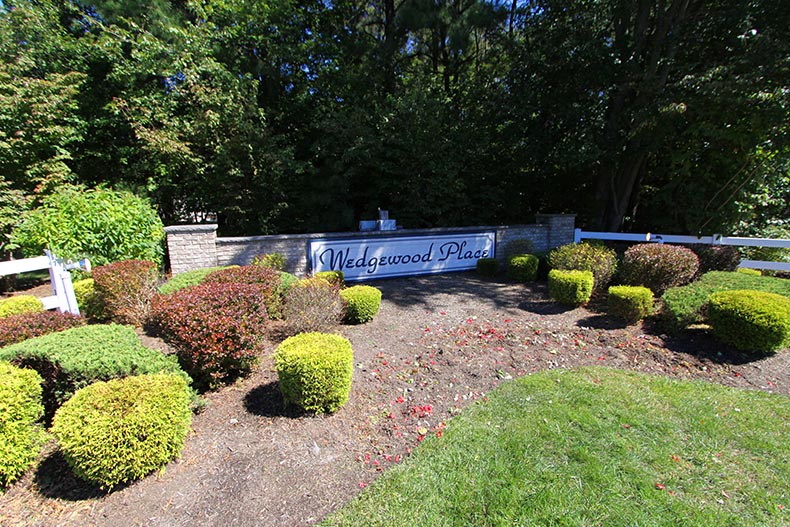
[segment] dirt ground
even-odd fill
[[[387,280],[374,283],[384,292],[381,310],[375,321],[359,326],[344,326],[339,330],[351,340],[355,353],[354,383],[349,403],[333,416],[303,416],[283,406],[270,358],[265,359],[253,375],[207,396],[209,407],[196,417],[182,455],[162,472],[108,494],[75,479],[62,458],[50,448],[39,465],[0,497],[0,526],[216,526],[255,527],[312,525],[352,498],[390,466],[402,462],[422,440],[452,426],[452,417],[501,383],[543,369],[598,365],[720,383],[790,395],[790,354],[786,350],[770,357],[743,357],[715,341],[703,327],[670,337],[651,324],[624,327],[595,311],[595,306],[566,310],[547,300],[545,285],[526,286],[486,279],[468,273]]]

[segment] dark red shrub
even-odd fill
[[[85,325],[85,318],[67,313],[63,313],[56,311],[44,311],[33,313],[25,313],[14,315],[0,319],[0,347],[23,341],[35,337],[79,326]]]
[[[171,344],[175,350],[182,367],[193,379],[199,389],[211,389],[248,372],[257,361],[263,350],[268,319],[265,305],[261,301],[263,287],[259,284],[205,283],[157,297],[152,300],[150,319],[150,329]]]
[[[150,307],[150,301],[157,292],[158,270],[154,262],[142,260],[126,260],[98,267],[93,270],[94,287],[96,294],[105,307],[105,312],[113,322],[140,326],[146,320]]]
[[[698,256],[700,264],[698,274],[703,274],[712,271],[736,271],[740,262],[740,255],[736,247],[730,246],[715,246],[695,245],[690,247]]]
[[[279,294],[280,282],[280,273],[273,268],[254,265],[232,267],[215,271],[206,276],[203,283],[218,283],[251,284],[257,285],[270,318],[280,318],[282,310],[282,300]]]
[[[639,244],[631,247],[624,254],[621,267],[621,282],[627,285],[640,285],[651,289],[656,296],[660,296],[667,288],[683,285],[690,282],[697,273],[699,266],[699,260],[696,254],[688,248],[674,245],[656,244]]]

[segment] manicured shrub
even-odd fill
[[[343,271],[335,270],[331,271],[324,271],[313,274],[315,278],[321,279],[325,280],[331,284],[338,287],[343,287],[345,283],[344,280],[344,275]]]
[[[76,187],[64,187],[45,198],[41,207],[25,214],[20,225],[14,229],[12,240],[21,246],[27,256],[40,256],[47,247],[60,258],[78,259],[87,256],[95,267],[118,261],[136,259],[154,261],[157,268],[162,264],[164,252],[162,243],[165,237],[163,225],[156,211],[149,202],[128,192],[110,190],[105,188],[87,189]]]
[[[275,319],[280,318],[282,310],[281,299],[278,290],[281,284],[280,272],[268,267],[250,265],[231,267],[210,273],[204,280],[204,283],[217,283],[248,284],[257,286],[270,318]]]
[[[157,290],[158,270],[155,262],[140,260],[126,260],[98,267],[92,271],[95,292],[109,319],[120,324],[142,325],[146,319],[150,308],[150,302]]]
[[[736,247],[730,246],[719,246],[693,245],[688,247],[697,254],[699,261],[699,267],[698,274],[703,274],[712,271],[735,271],[740,263],[740,255]]]
[[[762,272],[761,271],[757,269],[747,268],[739,268],[735,271],[746,275],[757,276],[762,276]]]
[[[37,423],[43,414],[41,378],[34,370],[18,368],[7,362],[0,361],[0,488],[6,487],[21,476],[34,462],[45,439],[45,435],[42,429]]]
[[[535,256],[530,254],[514,255],[508,261],[508,267],[507,271],[510,278],[518,282],[524,283],[536,280],[539,263],[539,259]]]
[[[625,252],[622,263],[620,277],[622,282],[627,285],[641,285],[650,288],[656,296],[662,295],[668,288],[683,285],[691,281],[699,268],[699,260],[696,254],[688,248],[673,245],[659,244],[639,244],[631,247]]]
[[[344,306],[339,294],[339,287],[333,285],[321,278],[314,277],[302,280],[292,287],[285,298],[283,309],[283,316],[290,334],[332,330],[337,326],[344,317]]]
[[[552,249],[548,256],[548,264],[551,269],[589,271],[593,273],[596,292],[604,291],[611,281],[617,269],[617,256],[614,250],[598,244],[585,243],[569,244]]]
[[[80,390],[57,411],[51,429],[66,460],[77,476],[109,489],[119,484],[136,480],[164,467],[168,462],[179,456],[191,424],[190,391],[183,377],[165,374],[156,374],[131,377],[96,383]]]
[[[340,291],[340,296],[343,301],[345,309],[345,318],[346,322],[353,324],[365,323],[373,319],[379,310],[382,296],[381,291],[375,287],[363,285],[356,285]]]
[[[108,319],[105,307],[100,297],[95,288],[95,282],[93,278],[87,278],[73,282],[73,288],[80,312],[84,316],[92,321],[104,321]]]
[[[75,327],[85,325],[86,321],[84,317],[56,311],[42,311],[35,313],[25,313],[11,316],[0,319],[0,347],[5,346],[43,335],[56,332]]]
[[[166,295],[157,296],[153,299],[149,326],[151,331],[159,335],[175,349],[180,364],[190,375],[199,389],[212,389],[249,372],[261,355],[265,342],[269,319],[263,299],[266,286],[259,284],[231,283],[204,283]]]
[[[201,284],[208,275],[216,271],[224,270],[228,267],[215,267],[201,268],[183,272],[173,276],[158,288],[158,293],[164,295],[172,293],[179,290]]]
[[[644,318],[652,314],[654,298],[652,291],[650,289],[640,286],[611,286],[608,290],[608,305],[609,313],[628,322],[635,322]]]
[[[253,258],[252,265],[256,265],[271,268],[277,271],[283,271],[285,268],[286,260],[283,254],[275,252],[274,253],[261,254]]]
[[[353,353],[351,343],[342,336],[322,333],[304,333],[286,339],[277,347],[274,357],[281,390],[286,404],[294,404],[310,412],[320,413],[336,411],[346,403],[351,389],[353,369]]]
[[[476,272],[481,275],[486,276],[495,276],[499,270],[499,261],[495,258],[479,258],[476,263]]]
[[[710,295],[715,292],[742,289],[748,289],[776,293],[790,298],[790,281],[778,278],[761,276],[755,276],[737,272],[711,272],[703,275],[695,282],[685,286],[670,288],[663,295],[661,299],[661,319],[667,329],[675,331],[692,324],[702,323],[704,319],[704,311]]]
[[[736,290],[715,293],[710,296],[708,308],[708,319],[716,336],[740,350],[749,350],[765,352],[771,352],[790,344],[790,298],[770,293],[748,290]]]
[[[0,300],[0,318],[3,318],[19,314],[40,312],[44,310],[41,300],[34,296],[30,295],[18,295]]]
[[[548,288],[550,297],[561,304],[575,306],[582,305],[586,303],[590,300],[594,284],[594,278],[592,272],[588,271],[565,270],[553,269],[549,272],[548,281]]]
[[[47,418],[51,417],[55,410],[77,390],[94,382],[147,373],[169,372],[183,374],[174,356],[166,356],[160,352],[143,346],[133,327],[113,325],[92,325],[74,328],[29,339],[0,349],[0,359],[35,369],[43,377],[44,401]]]
[[[280,272],[280,283],[278,287],[278,293],[281,299],[284,299],[287,295],[291,288],[299,282],[299,278],[294,275],[290,273],[284,272]]]

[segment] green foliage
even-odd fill
[[[641,285],[649,288],[658,296],[662,295],[668,288],[683,285],[691,281],[699,269],[699,260],[696,254],[688,248],[663,244],[638,244],[629,248],[624,255],[621,268],[620,278],[623,283],[629,285]]]
[[[146,321],[149,312],[151,300],[157,291],[158,271],[156,264],[152,261],[138,260],[124,260],[95,268],[92,273],[94,284],[94,291],[97,298],[94,305],[100,306],[103,314],[116,323],[140,326]]]
[[[652,291],[650,289],[640,286],[612,286],[608,288],[608,307],[609,313],[618,317],[630,323],[638,321],[652,314],[654,298]]]
[[[0,318],[0,347],[5,346],[43,335],[85,325],[86,321],[84,317],[57,311],[42,311],[33,313],[24,313]]]
[[[328,412],[335,412],[347,402],[351,387],[353,370],[353,350],[350,342],[342,336],[315,332],[299,334],[284,340],[278,347],[274,355],[275,365],[282,393],[287,404],[294,404],[309,412],[321,413]]]
[[[337,287],[343,287],[345,284],[344,279],[344,275],[343,271],[323,271],[314,274],[314,278],[321,279],[325,280],[331,284]]]
[[[109,318],[101,298],[96,291],[94,278],[86,278],[74,282],[73,287],[78,306],[81,314],[92,321],[104,321]]]
[[[485,276],[494,276],[498,273],[499,267],[499,261],[495,258],[481,258],[477,260],[476,266],[476,270],[478,274]]]
[[[790,298],[771,293],[751,290],[736,290],[713,293],[709,298],[708,319],[716,336],[740,350],[771,352],[790,345]]]
[[[40,207],[24,215],[22,222],[14,229],[12,241],[22,247],[26,255],[35,256],[41,255],[44,249],[49,249],[60,258],[75,258],[89,257],[95,267],[122,260],[139,259],[152,260],[159,268],[163,260],[163,225],[155,210],[148,201],[129,192],[112,190],[104,188],[88,189],[76,187],[60,187],[57,191],[45,198]]]
[[[183,272],[173,276],[158,288],[159,294],[166,295],[185,288],[201,284],[208,274],[225,269],[227,267],[217,267],[201,268]]]
[[[552,269],[549,273],[548,280],[548,288],[550,297],[561,304],[572,306],[577,306],[585,304],[590,300],[594,284],[594,278],[592,272],[574,270],[568,271],[556,269]]]
[[[18,295],[0,300],[0,318],[3,318],[19,314],[40,312],[44,310],[43,304],[37,297],[30,295]]]
[[[536,280],[539,263],[538,257],[530,254],[514,255],[508,259],[508,276],[515,281],[524,283]]]
[[[752,276],[762,276],[762,272],[761,271],[757,269],[747,268],[739,268],[734,270],[736,271],[736,272]]]
[[[356,285],[340,291],[340,296],[344,304],[345,320],[352,324],[366,323],[373,319],[379,310],[382,296],[381,291],[375,287],[363,285]]]
[[[133,327],[116,325],[89,325],[32,338],[0,349],[0,359],[35,369],[44,380],[44,403],[48,417],[77,390],[95,382],[134,375],[164,372],[183,374],[174,356],[165,356],[161,352],[144,347]]]
[[[299,278],[294,275],[290,273],[284,272],[280,272],[280,284],[278,288],[278,293],[281,299],[284,299],[287,295],[291,288],[299,282]]]
[[[274,252],[276,253],[270,253],[259,255],[253,258],[252,265],[258,265],[271,268],[278,271],[284,271],[286,262],[284,254]]]
[[[6,487],[24,473],[34,462],[44,441],[44,433],[37,423],[43,414],[41,378],[34,370],[18,368],[4,361],[0,361],[0,488]]]
[[[339,293],[340,289],[321,278],[314,277],[301,280],[292,287],[285,298],[283,308],[283,318],[291,334],[327,331],[334,329],[344,317],[344,305]]]
[[[548,264],[551,269],[588,271],[592,272],[595,279],[595,291],[603,291],[608,286],[617,269],[617,256],[614,250],[601,245],[586,243],[569,244],[552,249],[548,256]]]
[[[708,297],[714,292],[742,289],[746,289],[770,292],[790,297],[790,281],[772,277],[756,276],[739,272],[714,272],[704,274],[698,281],[685,286],[668,289],[661,298],[662,308],[662,318],[669,329],[674,330],[681,329],[691,324],[704,322],[704,309],[708,302]]]
[[[66,460],[78,477],[110,489],[119,484],[136,480],[164,467],[168,462],[179,456],[191,426],[190,391],[183,377],[166,374],[155,374],[130,377],[92,384],[80,390],[57,411],[51,429]]]

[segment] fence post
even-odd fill
[[[64,266],[62,262],[55,257],[50,251],[45,252],[50,261],[49,270],[52,287],[58,300],[58,307],[59,311],[78,315],[80,314],[76,298],[70,273]]]

